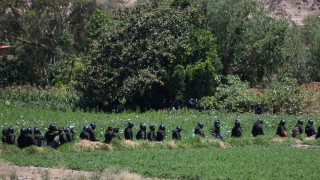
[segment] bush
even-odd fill
[[[252,91],[254,90],[249,89],[249,83],[247,82],[242,82],[238,76],[231,75],[227,75],[227,83],[225,84],[221,84],[217,89],[218,93],[216,96],[220,98],[220,101],[222,105],[222,107],[229,111],[236,112],[249,112],[253,110],[255,105],[259,102],[261,102],[263,98],[263,94],[257,91]]]

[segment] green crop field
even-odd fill
[[[154,124],[158,126],[162,123],[167,126],[167,142],[171,141],[171,132],[178,124],[183,127],[182,135],[183,139],[181,142],[175,142],[175,146],[170,146],[165,143],[161,144],[139,141],[140,145],[132,147],[125,147],[122,142],[113,142],[114,150],[107,149],[97,150],[75,150],[73,145],[79,141],[63,145],[57,149],[47,148],[40,150],[34,147],[26,148],[22,150],[14,146],[0,144],[0,150],[7,153],[1,153],[0,159],[11,162],[16,165],[23,166],[55,167],[64,166],[71,169],[100,172],[104,169],[112,167],[120,171],[125,170],[137,173],[145,177],[154,177],[174,179],[315,179],[319,178],[318,164],[320,160],[319,140],[308,141],[304,140],[300,144],[309,144],[309,148],[299,148],[293,147],[296,141],[292,138],[287,138],[282,142],[272,142],[278,122],[282,119],[287,120],[287,130],[291,130],[297,119],[314,119],[316,128],[318,125],[319,115],[304,116],[272,115],[268,114],[260,116],[248,113],[248,114],[227,113],[211,111],[201,112],[183,110],[178,112],[158,111],[152,111],[142,114],[131,112],[126,112],[119,114],[91,113],[64,111],[55,111],[43,109],[22,107],[13,107],[0,104],[0,127],[5,128],[11,125],[17,126],[16,137],[21,127],[40,127],[43,134],[50,123],[55,123],[60,127],[74,125],[78,135],[84,125],[95,122],[97,126],[98,137],[102,142],[104,132],[107,126],[120,126],[122,136],[125,123],[132,120],[137,125],[133,128],[134,134],[139,130],[138,124],[145,122],[149,125]],[[230,148],[221,148],[218,141],[209,141],[213,138],[209,134],[215,119],[220,119],[225,143],[230,143]],[[251,137],[252,124],[259,118],[264,119],[265,136],[256,138]],[[243,138],[230,138],[230,132],[235,119],[241,119],[244,136]],[[198,137],[192,138],[191,135],[198,122],[203,122],[205,126],[205,131],[208,137],[204,140]]]

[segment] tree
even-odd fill
[[[221,64],[216,52],[215,39],[211,33],[205,30],[204,19],[199,9],[190,7],[183,9],[174,9],[165,1],[163,2],[156,2],[139,5],[133,8],[127,8],[117,11],[113,19],[121,22],[122,26],[115,29],[114,31],[104,34],[104,40],[90,58],[81,80],[81,89],[89,102],[102,108],[112,108],[121,102],[133,108],[138,107],[142,110],[146,108],[161,108],[169,105],[169,103],[177,97],[183,98],[195,96],[200,97],[208,94],[212,94],[213,87],[219,83],[218,73],[221,68]],[[201,80],[201,88],[195,87]]]

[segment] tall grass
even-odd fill
[[[45,90],[41,90],[33,88],[6,88],[0,90],[0,101],[8,105],[15,107],[37,107],[50,109],[55,110],[74,110],[80,107],[81,103],[81,97],[79,94],[71,92],[67,92],[56,89]]]

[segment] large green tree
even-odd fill
[[[222,67],[217,55],[214,35],[205,29],[205,18],[202,13],[198,8],[186,7],[182,8],[175,6],[171,7],[167,0],[139,5],[133,8],[128,8],[117,10],[113,19],[119,21],[121,25],[115,30],[111,32],[103,33],[104,40],[97,49],[96,53],[92,54],[81,81],[81,88],[90,103],[103,107],[120,103],[143,109],[148,108],[160,108],[169,103],[176,98],[200,97],[213,94],[214,90],[220,80],[218,74]]]
[[[95,8],[95,2],[91,0],[57,0],[53,1],[41,0],[0,0],[0,38],[4,40],[15,47],[15,54],[18,61],[23,65],[21,70],[27,83],[36,84],[50,85],[50,79],[55,71],[55,67],[70,55],[79,53],[86,50],[85,23]]]

